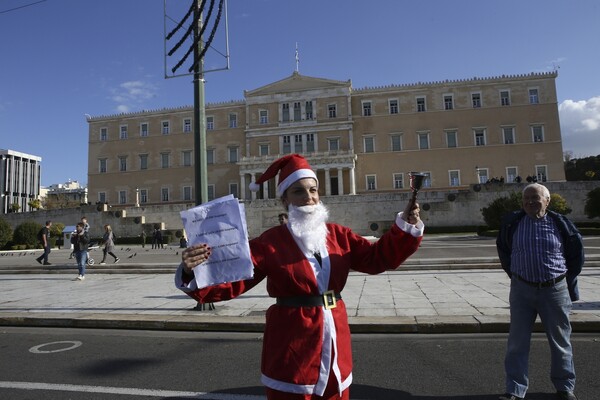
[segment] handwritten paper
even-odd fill
[[[206,243],[211,247],[212,251],[208,260],[193,269],[197,286],[201,288],[221,283],[237,281],[252,278],[253,274],[253,265],[251,260],[244,206],[237,201],[232,194],[216,199],[180,213],[187,236],[190,245]]]

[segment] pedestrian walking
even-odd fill
[[[142,242],[142,248],[145,248],[146,240],[146,235],[147,237],[145,230],[142,230],[141,236]]]
[[[107,224],[103,226],[105,230],[102,241],[104,245],[103,252],[103,257],[100,263],[102,265],[106,264],[105,262],[107,254],[111,255],[114,259],[114,263],[118,263],[120,260],[114,253],[114,235],[111,226]]]
[[[76,230],[71,236],[71,242],[74,247],[74,252],[77,263],[78,269],[78,276],[73,280],[82,281],[85,279],[86,266],[88,259],[88,251],[90,240],[89,232],[85,231],[85,227],[83,222],[79,222],[76,226]]]
[[[582,238],[574,224],[565,217],[547,209],[550,202],[550,191],[541,184],[533,183],[525,187],[522,194],[522,210],[509,214],[504,218],[497,240],[497,248],[502,267],[511,279],[509,300],[510,308],[510,326],[505,359],[506,395],[500,396],[500,400],[513,400],[524,399],[528,388],[528,363],[531,335],[537,315],[543,323],[551,352],[551,380],[556,390],[556,399],[577,400],[574,393],[576,377],[573,360],[573,349],[570,341],[571,329],[569,317],[573,301],[579,300],[577,277],[582,270],[584,255]]]
[[[87,217],[85,216],[83,216],[80,221],[84,224],[84,231],[89,233],[90,226],[88,222],[87,221]],[[69,257],[69,259],[72,259],[75,255],[75,250],[74,248]],[[88,253],[88,257],[89,259],[89,255]]]
[[[52,225],[52,221],[48,220],[38,233],[37,238],[42,246],[44,251],[42,255],[36,259],[37,262],[44,265],[52,265],[48,260],[49,255],[51,251],[50,246],[49,237],[50,239],[50,229]]]
[[[298,154],[291,154],[275,161],[255,184],[263,183],[279,174],[277,193],[289,215],[289,224],[275,226],[249,242],[254,268],[254,278],[241,281],[220,284],[199,289],[193,275],[193,268],[205,268],[204,262],[210,259],[211,251],[209,244],[198,244],[183,251],[182,262],[175,275],[175,285],[201,304],[232,299],[249,290],[266,278],[268,294],[277,301],[267,310],[262,359],[262,382],[266,387],[268,400],[325,399],[349,399],[349,387],[352,381],[352,357],[349,324],[342,293],[350,270],[373,274],[377,274],[396,267],[417,250],[421,241],[424,227],[419,217],[418,205],[411,203],[396,216],[395,223],[377,242],[372,243],[343,226],[328,222],[328,208],[320,201],[317,177],[306,160]],[[255,190],[258,185],[251,185],[251,190]]]

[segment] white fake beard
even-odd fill
[[[289,224],[292,234],[297,238],[304,248],[303,250],[313,253],[319,252],[321,248],[326,245],[327,229],[326,223],[329,215],[327,208],[321,203],[313,206],[304,206],[298,207],[291,205],[288,206],[289,220]]]

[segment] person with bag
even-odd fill
[[[103,251],[103,257],[100,263],[102,265],[106,264],[105,261],[107,254],[110,254],[114,259],[114,263],[118,263],[120,260],[114,253],[114,235],[111,226],[108,224],[104,225],[105,232],[103,236],[103,242],[104,246]]]
[[[40,257],[36,258],[37,262],[44,265],[53,265],[48,262],[48,257],[51,251],[50,246],[49,240],[50,234],[50,229],[52,225],[52,221],[48,220],[45,224],[45,227],[41,228],[38,233],[37,238],[44,250],[44,253]]]
[[[86,266],[88,257],[88,250],[90,241],[90,237],[88,232],[84,228],[84,222],[79,222],[76,227],[76,231],[71,235],[71,242],[74,247],[74,252],[78,267],[78,276],[73,280],[82,281],[85,279]]]

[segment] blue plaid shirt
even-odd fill
[[[553,219],[546,215],[538,220],[525,216],[519,222],[512,240],[511,267],[511,272],[530,282],[544,282],[558,277],[566,273],[567,269],[560,232]]]

